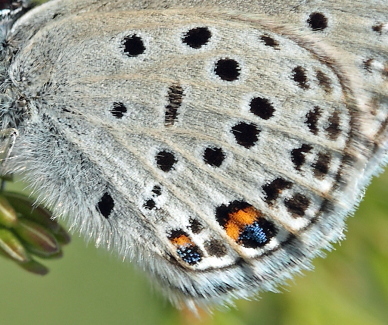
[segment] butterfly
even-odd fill
[[[66,218],[70,226],[104,246],[133,261],[152,276],[175,305],[193,308],[229,303],[236,298],[248,298],[262,291],[274,291],[295,273],[311,268],[311,260],[344,237],[345,220],[359,202],[370,179],[381,171],[387,160],[388,72],[388,4],[382,1],[268,1],[173,1],[86,1],[54,0],[29,11],[21,8],[6,15],[2,22],[1,73],[1,125],[4,134],[12,134],[12,150],[3,162],[2,173],[22,173],[38,194],[38,201],[48,206],[57,218]]]

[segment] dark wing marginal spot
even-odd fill
[[[242,201],[233,201],[227,205],[223,204],[216,208],[216,219],[223,228],[228,236],[237,243],[247,248],[257,248],[265,246],[276,235],[278,231],[273,222],[265,218],[261,212],[246,202]]]
[[[290,189],[292,186],[292,182],[290,182],[281,178],[276,178],[275,180],[262,186],[262,188],[265,194],[265,202],[269,204],[271,204],[277,199],[284,189]]]
[[[165,126],[173,126],[176,121],[177,120],[178,110],[181,105],[183,100],[184,92],[182,86],[178,84],[174,84],[168,88],[168,104],[166,105],[165,114]]]
[[[209,256],[221,257],[226,255],[227,254],[227,250],[224,244],[220,241],[215,239],[212,239],[204,243],[204,247]]]
[[[287,209],[291,214],[294,217],[300,217],[304,216],[305,212],[309,206],[310,204],[310,200],[305,196],[299,193],[296,193],[295,195],[290,198],[285,200],[285,205]]]
[[[181,229],[177,229],[170,232],[168,238],[172,245],[176,248],[176,252],[179,257],[186,263],[190,265],[194,265],[200,262],[203,258],[203,254],[200,248],[193,242],[188,234]]]
[[[327,153],[325,153],[319,152],[318,155],[317,159],[313,165],[312,164],[314,176],[317,178],[323,178],[328,173],[330,165],[331,159],[331,155]]]
[[[305,144],[303,144],[300,148],[294,149],[291,152],[291,161],[294,163],[295,169],[300,170],[301,166],[305,163],[305,154],[310,152],[313,148],[312,146]]]
[[[204,228],[204,227],[200,221],[198,219],[194,218],[190,218],[189,223],[189,229],[195,234],[197,234],[201,232]]]
[[[296,66],[292,71],[292,77],[293,79],[301,89],[307,90],[310,86],[309,87],[308,79],[306,74],[306,70],[302,67],[300,66]]]
[[[331,93],[333,89],[332,83],[330,79],[325,73],[320,70],[317,70],[316,73],[316,77],[318,81],[318,85],[327,93]]]
[[[333,186],[333,190],[336,189],[342,189],[345,185],[345,188],[348,184],[347,180],[345,180],[346,176],[342,173],[341,172],[337,172],[335,178],[335,182]],[[344,153],[341,163],[342,167],[345,166],[352,166],[356,164],[358,158],[355,157],[348,153]],[[326,202],[327,200],[324,201],[328,204],[330,202]]]
[[[110,194],[106,192],[105,192],[98,202],[96,207],[98,211],[102,214],[104,218],[108,219],[114,207],[114,201]]]
[[[317,106],[315,106],[313,110],[309,111],[306,115],[306,123],[309,129],[312,134],[317,135],[318,131],[318,126],[317,126],[319,119],[321,116],[321,109]]]
[[[340,117],[339,112],[335,111],[329,118],[328,120],[329,124],[327,128],[325,129],[331,141],[332,140],[336,140],[340,134],[341,133],[340,124]]]

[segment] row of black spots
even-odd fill
[[[243,201],[236,201],[238,200],[230,202],[229,204],[223,204],[217,207],[215,212],[216,220],[225,231],[230,238],[240,245],[247,248],[259,248],[263,247],[270,242],[273,237],[275,237],[278,232],[277,228],[272,221],[268,220],[261,212],[248,203]]]
[[[267,204],[273,204],[278,198],[285,189],[289,189],[292,188],[293,183],[284,179],[279,177],[268,183],[262,186],[262,190],[264,191],[265,197],[264,199]]]
[[[169,172],[174,169],[175,164],[179,161],[177,159],[175,156],[172,152],[166,150],[162,150],[157,153],[155,157],[157,167],[164,172]]]
[[[144,202],[143,207],[148,210],[152,210],[156,208],[156,202],[154,199],[162,194],[162,189],[160,185],[156,185],[152,188],[151,192],[152,198],[149,198]]]
[[[225,159],[226,155],[222,148],[209,146],[209,147],[205,148],[203,155],[203,159],[205,163],[211,166],[216,167],[220,167]],[[175,165],[178,161],[175,155],[171,152],[166,150],[162,150],[157,153],[155,157],[156,161],[156,164],[158,168],[165,172],[169,172],[174,169]]]
[[[179,108],[182,104],[184,93],[182,86],[178,84],[174,84],[169,87],[167,95],[168,99],[168,103],[165,108],[165,126],[172,126],[176,122],[178,114],[178,110]]]
[[[221,58],[216,61],[213,68],[214,72],[221,80],[228,81],[234,81],[239,79],[240,75],[240,67],[239,63],[235,60],[230,58]],[[199,27],[191,29],[183,35],[182,42],[194,49],[200,48],[209,42],[211,35],[210,30],[206,27]],[[143,41],[141,37],[136,34],[132,34],[123,38],[122,44],[125,54],[129,57],[136,57],[144,53],[146,49]]]
[[[240,76],[241,72],[240,64],[234,59],[228,58],[219,58],[214,64],[213,70],[216,76],[217,76],[222,80],[230,82],[238,80]],[[182,42],[190,47],[194,49],[198,49],[206,45],[211,40],[212,34],[208,27],[198,27],[188,30],[190,31],[185,32],[182,38]],[[275,46],[277,45],[276,41],[268,36],[262,36],[262,41],[268,46]]]
[[[295,218],[304,216],[306,211],[309,207],[311,203],[310,201],[306,196],[299,193],[295,193],[292,197],[285,200],[284,202],[285,206],[290,214]]]
[[[223,80],[228,81],[234,81],[238,79],[240,75],[240,68],[239,64],[236,60],[228,58],[222,58],[216,62],[214,67],[214,71],[217,76]],[[207,44],[210,40],[212,36],[211,32],[208,27],[196,27],[184,33],[182,40],[183,43],[194,49],[198,49],[202,47]],[[263,35],[259,38],[266,46],[278,49],[279,43],[273,38],[267,35]]]
[[[212,36],[212,34],[208,27],[197,27],[189,30],[184,33],[182,37],[182,42],[188,46],[194,49],[199,49],[205,45],[208,44]]]
[[[215,63],[213,68],[214,72],[221,80],[228,81],[235,81],[239,79],[241,73],[241,69],[239,64],[236,60],[229,58],[219,58]],[[206,27],[197,27],[199,28],[194,28],[185,33],[182,38],[182,42],[191,47],[197,49],[208,43],[211,37],[211,31]],[[125,54],[129,57],[136,57],[144,53],[146,49],[143,41],[141,37],[136,34],[132,34],[123,38],[122,43],[123,49]]]
[[[259,117],[262,119],[267,120],[274,116],[275,109],[273,105],[270,100],[264,97],[255,97],[250,100],[249,106],[250,112]]]
[[[330,168],[331,160],[331,155],[327,153],[324,153],[320,152],[317,154],[317,158],[316,160],[312,165],[313,169],[313,173],[315,177],[321,179],[325,177],[328,173]]]
[[[305,164],[306,159],[305,155],[310,152],[313,148],[312,146],[305,144],[301,144],[303,145],[299,148],[293,149],[291,152],[291,160],[293,163],[296,170],[300,171],[301,167]]]
[[[114,102],[112,107],[110,110],[111,114],[116,118],[120,119],[127,113],[127,109],[125,105],[121,102]]]
[[[213,167],[220,167],[224,161],[226,157],[226,155],[222,148],[216,147],[207,147],[204,151],[203,155],[203,159],[205,163]]]
[[[260,39],[264,44],[264,45],[272,48],[276,50],[279,50],[279,42],[272,37],[267,35],[261,35]]]
[[[292,71],[292,77],[293,81],[295,81],[298,87],[304,90],[308,90],[310,88],[310,84],[307,76],[307,72],[306,69],[300,66],[296,66]],[[318,86],[322,88],[325,92],[326,93],[331,93],[333,89],[332,81],[331,80],[324,72],[320,70],[316,70],[316,77],[318,84]]]
[[[322,113],[321,109],[317,106],[315,106],[313,110],[309,111],[306,115],[306,123],[309,129],[312,134],[317,135],[318,131],[318,123],[320,116],[321,118]]]
[[[190,31],[185,32],[182,38],[182,42],[194,49],[198,49],[202,47],[207,44],[210,40],[212,36],[211,32],[208,27],[197,27],[189,30]],[[272,37],[267,35],[261,35],[260,39],[264,44],[266,46],[274,48],[279,50],[279,42]]]
[[[384,31],[387,35],[388,29],[388,23],[384,23],[378,22],[371,26],[372,31],[379,35],[379,36],[383,35]],[[377,59],[372,58],[368,58],[363,61],[363,67],[367,72],[372,73],[375,69],[374,64],[375,66],[376,60]],[[382,69],[381,73],[386,77],[388,76],[388,65],[387,63],[385,69]]]
[[[331,160],[331,155],[328,153],[318,152],[315,162],[311,165],[313,169],[313,173],[315,177],[321,179],[328,174],[330,168]],[[293,163],[296,170],[300,171],[301,167],[305,164],[306,159],[305,155],[310,152],[313,148],[311,145],[304,144],[299,148],[291,150],[291,160]]]
[[[325,130],[329,139],[333,141],[337,139],[341,132],[340,123],[340,115],[338,111],[334,111],[328,118],[328,125]],[[312,134],[317,135],[319,130],[318,127],[318,122],[322,115],[322,111],[320,107],[316,106],[306,114],[306,123],[309,129]]]
[[[170,232],[168,238],[171,243],[176,249],[176,253],[179,257],[181,259],[186,263],[190,265],[195,265],[199,263],[203,258],[203,254],[200,248],[193,242],[188,234],[181,229],[177,229]]]
[[[321,31],[325,30],[328,26],[328,19],[326,15],[320,12],[312,12],[307,19],[307,23],[309,27],[312,31]]]
[[[112,212],[115,204],[114,205],[114,201],[111,195],[107,192],[105,192],[100,199],[96,206],[97,209],[101,214],[104,218],[108,219]]]
[[[231,130],[236,142],[240,145],[248,149],[252,147],[258,142],[259,138],[260,131],[257,125],[253,123],[240,122],[232,127]]]
[[[139,35],[135,34],[125,36],[122,41],[123,50],[125,55],[129,57],[136,57],[144,53],[146,49],[144,43],[142,39]]]

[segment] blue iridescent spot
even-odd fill
[[[177,253],[182,260],[191,265],[193,265],[201,261],[202,257],[200,253],[198,248],[194,246],[190,245],[188,246],[183,246],[177,249]]]
[[[265,244],[268,240],[266,234],[261,226],[256,222],[255,222],[251,225],[249,225],[245,227],[244,231],[240,234],[239,239],[239,240],[244,242],[247,241],[253,241],[260,245],[261,244]]]
[[[278,231],[273,222],[268,220],[264,218],[260,218],[252,224],[245,226],[242,230],[240,234],[237,242],[245,247],[250,248],[257,248],[265,246],[277,233]]]

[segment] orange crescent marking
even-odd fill
[[[230,219],[225,225],[225,230],[228,236],[234,240],[237,241],[242,230],[245,226],[253,224],[262,214],[252,206],[244,209],[239,210],[229,214]]]
[[[239,210],[230,214],[229,214],[231,221],[232,221],[241,227],[254,223],[261,215],[259,211],[252,207],[247,207],[247,208]]]
[[[170,240],[172,244],[174,244],[176,246],[183,246],[193,244],[193,242],[189,239],[190,238],[184,235],[180,235],[182,236],[176,237]]]
[[[239,237],[240,232],[240,228],[237,224],[232,221],[228,221],[225,226],[225,230],[228,236],[234,240],[237,241]]]

